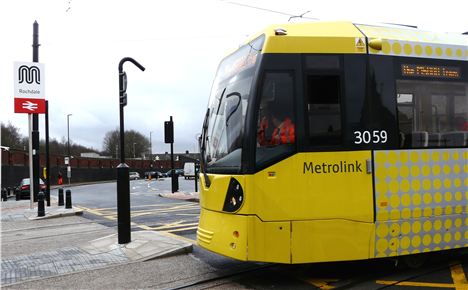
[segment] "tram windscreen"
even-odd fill
[[[219,66],[215,80],[212,89],[208,106],[210,110],[210,114],[208,118],[208,126],[205,133],[205,137],[203,141],[206,149],[203,158],[206,163],[206,168],[208,172],[224,173],[236,173],[240,171],[241,167],[242,144],[243,140],[245,119],[250,92],[251,87],[254,79],[254,75],[257,64],[257,58],[263,45],[263,36],[261,36],[241,48],[223,60]]]

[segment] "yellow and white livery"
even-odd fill
[[[359,25],[348,22],[318,22],[272,26],[260,33],[221,62],[213,86],[201,138],[201,168],[200,219],[197,235],[199,245],[214,252],[241,260],[286,263],[301,263],[356,260],[400,256],[468,247],[468,35],[438,34],[407,27]],[[295,125],[294,136],[281,143],[270,142],[262,136],[273,129],[273,123],[263,123],[268,114],[281,118],[288,118]]]

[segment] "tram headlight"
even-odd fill
[[[223,211],[230,212],[234,212],[238,210],[241,206],[243,202],[243,191],[242,187],[238,181],[234,178],[231,178],[227,191],[225,200],[224,202]]]

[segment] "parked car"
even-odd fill
[[[182,169],[174,169],[174,170],[178,177],[179,176],[183,176],[184,174],[184,170]],[[165,174],[166,177],[171,177],[173,172],[172,168],[171,170],[167,171]]]
[[[138,172],[129,172],[129,179],[132,180],[136,180],[140,178],[140,176]]]
[[[15,189],[15,195],[19,195],[19,199],[26,198],[24,199],[29,199],[30,197],[30,178],[26,178],[22,179],[18,186]],[[44,181],[41,179],[39,179],[40,192],[41,191],[45,191],[46,187]]]
[[[149,172],[145,172],[145,178],[148,179],[151,175],[151,179],[152,178],[156,179],[164,177],[164,174],[159,171],[147,171]]]

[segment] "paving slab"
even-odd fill
[[[170,237],[154,231],[147,231],[131,232],[131,242],[125,244],[118,244],[118,236],[114,229],[89,221],[81,217],[75,217],[81,210],[73,208],[65,209],[54,205],[46,208],[47,215],[43,218],[37,218],[37,209],[30,209],[29,201],[16,201],[12,202],[2,202],[0,207],[1,219],[1,240],[2,244],[1,275],[0,285],[5,286],[32,280],[58,276],[130,263],[146,261],[153,259],[191,252],[193,248],[191,243]],[[114,233],[104,236],[109,230]],[[78,245],[75,240],[81,240]],[[65,222],[61,223],[62,218]]]
[[[51,202],[51,206],[45,206],[45,216],[41,217],[38,216],[38,212],[37,203],[33,203],[33,208],[31,208],[29,200],[12,201],[2,202],[0,211],[1,213],[1,221],[26,220],[36,220],[45,219],[68,216],[77,215],[81,215],[83,212],[83,210],[77,207],[65,208],[65,206],[58,206],[56,201],[52,199]]]

